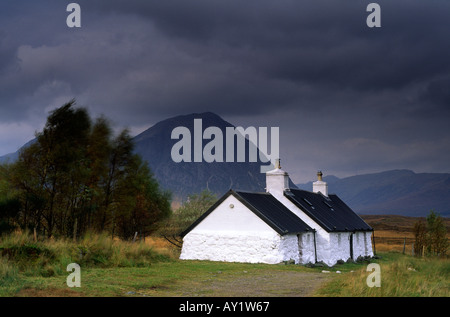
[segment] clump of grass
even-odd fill
[[[416,296],[427,297],[446,297],[450,296],[450,260],[446,259],[432,258],[417,258],[397,253],[387,253],[382,255],[382,259],[377,261],[380,266],[381,280],[381,287],[369,287],[366,282],[367,278],[372,272],[366,272],[367,265],[363,265],[357,270],[343,274],[338,276],[329,283],[320,289],[316,294],[320,296],[343,296],[374,297],[378,296],[383,297],[412,297]]]
[[[3,258],[0,258],[0,286],[4,287],[10,284],[16,280],[17,280],[18,276],[18,271],[17,267],[13,266],[9,261]]]
[[[0,238],[0,257],[3,269],[0,270],[0,279],[5,279],[12,274],[11,267],[26,275],[39,275],[44,277],[62,274],[66,274],[66,268],[69,263],[76,263],[83,267],[121,267],[148,266],[157,261],[170,261],[170,256],[158,253],[150,246],[142,242],[130,242],[114,239],[106,234],[89,233],[79,240],[75,242],[69,239],[50,239],[35,241],[32,236],[26,232],[17,232]]]
[[[105,234],[87,234],[79,241],[77,245],[72,248],[72,256],[78,259],[80,265],[107,267],[140,267],[150,265],[155,262],[171,260],[169,256],[156,252],[153,247],[140,241],[134,242],[120,240],[111,238]]]
[[[10,296],[10,295],[15,293],[20,290],[23,286],[23,281],[20,276],[18,268],[5,258],[0,257],[0,297],[6,296]]]

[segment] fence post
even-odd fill
[[[403,251],[402,253],[405,254],[406,241],[406,237],[404,237]]]

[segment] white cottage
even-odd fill
[[[318,172],[318,181],[313,183],[313,192],[289,188],[289,175],[280,168],[279,161],[275,169],[266,173],[266,193],[247,192],[230,190],[187,229],[182,233],[183,243],[180,259],[191,259],[236,262],[265,263],[274,264],[286,261],[293,261],[299,264],[322,262],[331,266],[340,260],[356,259],[361,256],[373,256],[371,238],[373,229],[354,212],[336,195],[328,194],[327,184],[322,179],[322,173]]]

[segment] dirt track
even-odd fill
[[[287,272],[277,272],[261,274],[243,274],[232,276],[223,275],[219,272],[212,274],[211,278],[202,281],[186,283],[182,285],[178,285],[177,289],[182,290],[178,296],[212,296],[235,297],[298,297],[311,296],[313,291],[320,287],[325,282],[331,278],[330,274],[285,271]]]

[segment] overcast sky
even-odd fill
[[[381,28],[369,28],[366,24],[368,0],[176,0],[158,1],[118,0],[76,1],[81,7],[81,28],[69,28],[66,24],[68,1],[2,0],[0,15],[0,155],[15,151],[42,129],[49,111],[76,97],[77,105],[87,107],[93,117],[103,114],[112,120],[118,129],[128,127],[135,135],[163,119],[176,115],[208,111],[216,113],[234,125],[280,127],[280,153],[282,164],[296,183],[312,180],[318,170],[341,177],[393,169],[411,169],[417,172],[450,172],[450,0],[398,0],[376,1],[381,7]]]

